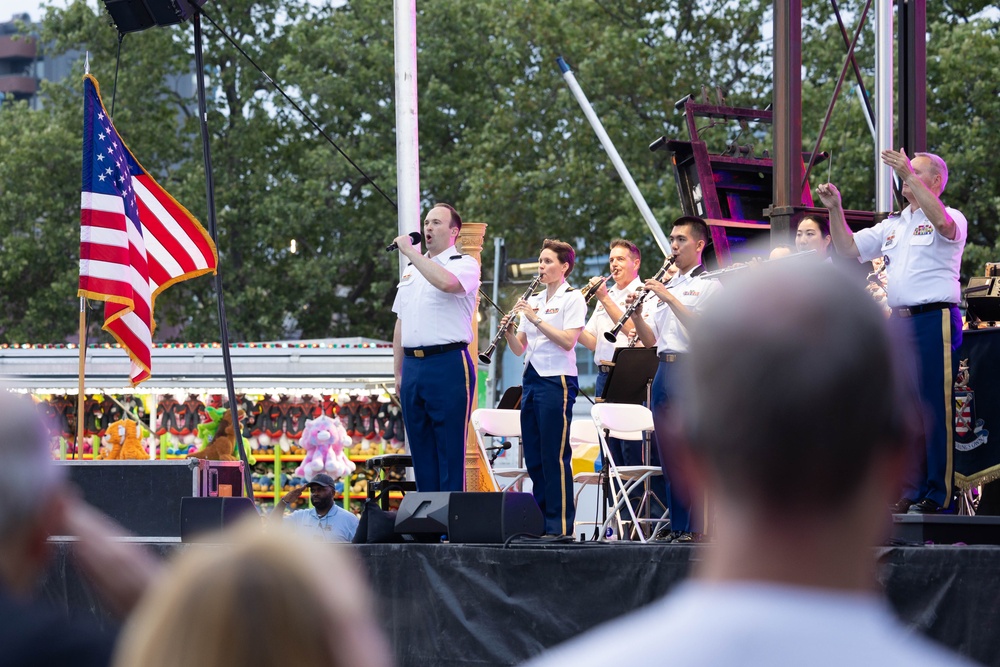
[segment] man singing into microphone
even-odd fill
[[[392,309],[397,315],[393,339],[395,378],[418,491],[463,491],[465,445],[475,377],[475,368],[468,349],[473,335],[473,317],[481,269],[474,258],[459,253],[454,247],[462,225],[458,212],[451,205],[439,203],[430,210],[424,222],[424,238],[428,253],[422,256],[409,235],[400,235],[393,242],[409,261],[404,271]]]

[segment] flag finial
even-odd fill
[[[89,51],[85,51],[85,61],[84,65],[85,71],[85,75],[89,75],[90,73],[89,55]]]

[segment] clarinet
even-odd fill
[[[490,364],[498,343],[503,336],[510,322],[506,325],[501,325],[491,342],[490,346],[483,352],[479,354],[479,359],[482,364]],[[536,275],[532,280],[519,300],[527,300],[534,292],[540,283],[540,276]],[[502,319],[509,317],[510,311],[507,312]]]
[[[625,324],[648,295],[647,291],[643,286],[634,292],[634,300],[626,309],[617,323],[611,330],[604,333],[604,337],[608,342],[615,343],[617,340],[617,336]],[[676,255],[671,255],[665,259],[663,264],[652,279],[662,283],[665,282],[667,272],[676,260]]]

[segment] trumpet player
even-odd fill
[[[643,285],[639,277],[641,254],[637,246],[629,240],[619,238],[610,242],[609,255],[610,278],[614,281],[613,287],[608,288],[603,277],[591,282],[586,291],[596,290],[595,296],[598,302],[594,312],[580,336],[580,343],[593,352],[598,372],[595,388],[595,396],[601,396],[608,378],[615,349],[628,346],[630,337],[634,335],[634,325],[628,321],[617,335],[616,343],[605,340],[604,333],[612,330],[626,308],[627,298]],[[642,442],[609,437],[608,444],[615,464],[619,466],[643,465]]]
[[[525,356],[522,399],[520,411],[522,444],[525,462],[532,484],[534,497],[543,514],[545,535],[572,535],[575,517],[569,428],[578,388],[575,346],[586,321],[586,304],[580,292],[570,287],[565,280],[575,264],[575,252],[570,245],[561,241],[546,239],[539,255],[539,278],[545,289],[535,296],[519,300],[501,323],[510,350],[518,356]],[[521,316],[516,332],[511,325],[515,316]]]
[[[647,346],[656,345],[659,361],[651,395],[657,444],[664,478],[670,519],[670,532],[656,537],[674,543],[690,543],[698,540],[705,530],[704,509],[701,502],[696,503],[679,484],[675,445],[672,441],[672,400],[683,388],[679,386],[676,364],[688,350],[690,341],[688,329],[711,296],[720,286],[716,281],[698,278],[705,270],[702,261],[702,255],[708,240],[708,227],[703,219],[692,216],[683,216],[674,222],[669,238],[677,272],[666,284],[648,279],[643,287],[657,297],[655,303],[647,303],[645,308],[637,310],[632,319],[640,339]],[[649,326],[641,313],[647,308],[651,309],[655,329]]]
[[[408,235],[400,235],[394,242],[399,251],[409,260],[399,284],[393,310],[397,315],[393,339],[394,371],[417,488],[421,491],[463,491],[465,478],[464,463],[468,417],[471,410],[475,370],[468,348],[473,335],[472,328],[480,271],[477,260],[457,251],[455,246],[462,224],[459,214],[448,204],[439,203],[428,212],[423,227],[427,253],[423,255]]]

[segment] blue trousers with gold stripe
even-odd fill
[[[532,483],[534,497],[542,512],[546,534],[561,535],[572,535],[575,516],[573,497],[572,451],[568,440],[573,408],[578,391],[577,377],[564,375],[547,377],[540,376],[530,363],[526,367],[522,382],[522,399],[520,413],[524,461]]]
[[[913,501],[928,498],[943,507],[948,507],[953,494],[953,458],[954,408],[953,387],[958,361],[953,352],[961,344],[962,336],[961,314],[956,306],[948,309],[930,311],[909,317],[892,317],[894,328],[909,343],[917,358],[916,373],[910,376],[916,384],[917,395],[921,398],[924,436],[924,456],[916,461],[903,490],[903,496]]]
[[[464,491],[467,427],[471,409],[474,381],[474,367],[468,349],[460,349],[422,358],[405,356],[403,360],[401,383],[399,394],[417,489],[422,492],[447,491]]]

